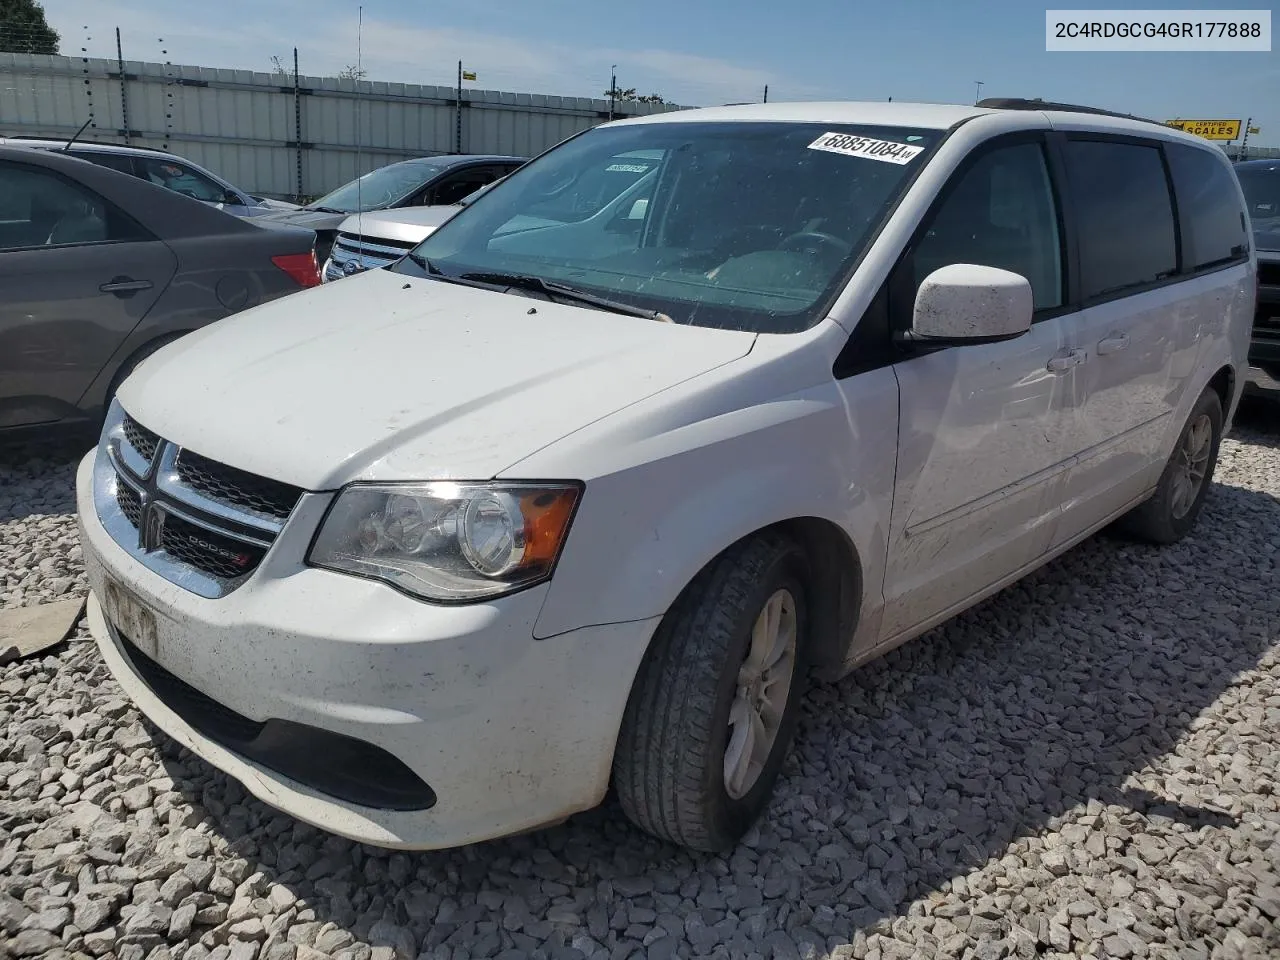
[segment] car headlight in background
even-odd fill
[[[313,566],[381,580],[417,597],[438,602],[465,602],[497,597],[548,578],[561,551],[582,487],[574,483],[533,484],[436,482],[420,484],[355,484],[341,491],[326,517],[307,558]]]

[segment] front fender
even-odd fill
[[[755,405],[696,422],[639,442],[618,445],[614,468],[590,480],[534,630],[542,639],[587,625],[634,621],[664,614],[684,588],[708,562],[743,537],[782,521],[810,517],[833,523],[851,539],[864,570],[864,603],[881,593],[896,449],[897,393],[891,370],[858,378],[867,404],[846,403],[847,395],[833,381],[784,399]]]

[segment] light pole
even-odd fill
[[[614,107],[616,92],[616,64],[611,66],[611,82],[609,94],[609,121],[614,120]]]
[[[981,88],[985,83],[981,81],[975,81],[976,89],[975,104],[981,101]]]

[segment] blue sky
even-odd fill
[[[572,0],[363,0],[362,62],[371,80],[453,84],[459,59],[478,74],[478,88],[598,97],[608,86],[611,65],[617,64],[619,84],[692,106],[759,99],[768,83],[770,100],[885,99],[973,102],[976,81],[983,81],[982,96],[1030,96],[1092,104],[1162,119],[1178,116],[1208,119],[1252,117],[1263,130],[1253,143],[1280,145],[1280,52],[1256,53],[1047,53],[1044,48],[1044,6],[1011,0],[936,2],[909,0],[870,4],[836,0],[767,4],[725,0],[650,0],[642,4],[603,4]],[[49,21],[63,34],[63,53],[114,56],[114,27],[121,27],[126,58],[269,70],[273,54],[289,61],[297,45],[303,74],[330,75],[357,60],[357,2],[353,0],[230,0],[198,5],[187,0],[44,0]],[[1251,4],[1200,2],[1191,4],[1161,3],[1160,8],[1237,9]]]

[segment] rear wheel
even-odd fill
[[[721,852],[733,846],[765,809],[794,733],[807,670],[807,565],[800,547],[780,536],[764,535],[746,540],[719,557],[690,584],[662,623],[638,675],[628,703],[615,756],[614,785],[625,813],[634,823],[653,835],[700,851]]]
[[[1211,483],[1217,460],[1224,418],[1221,400],[1215,390],[1208,388],[1199,398],[1186,423],[1152,497],[1120,520],[1120,528],[1135,538],[1158,544],[1171,544],[1183,538],[1194,526]]]

